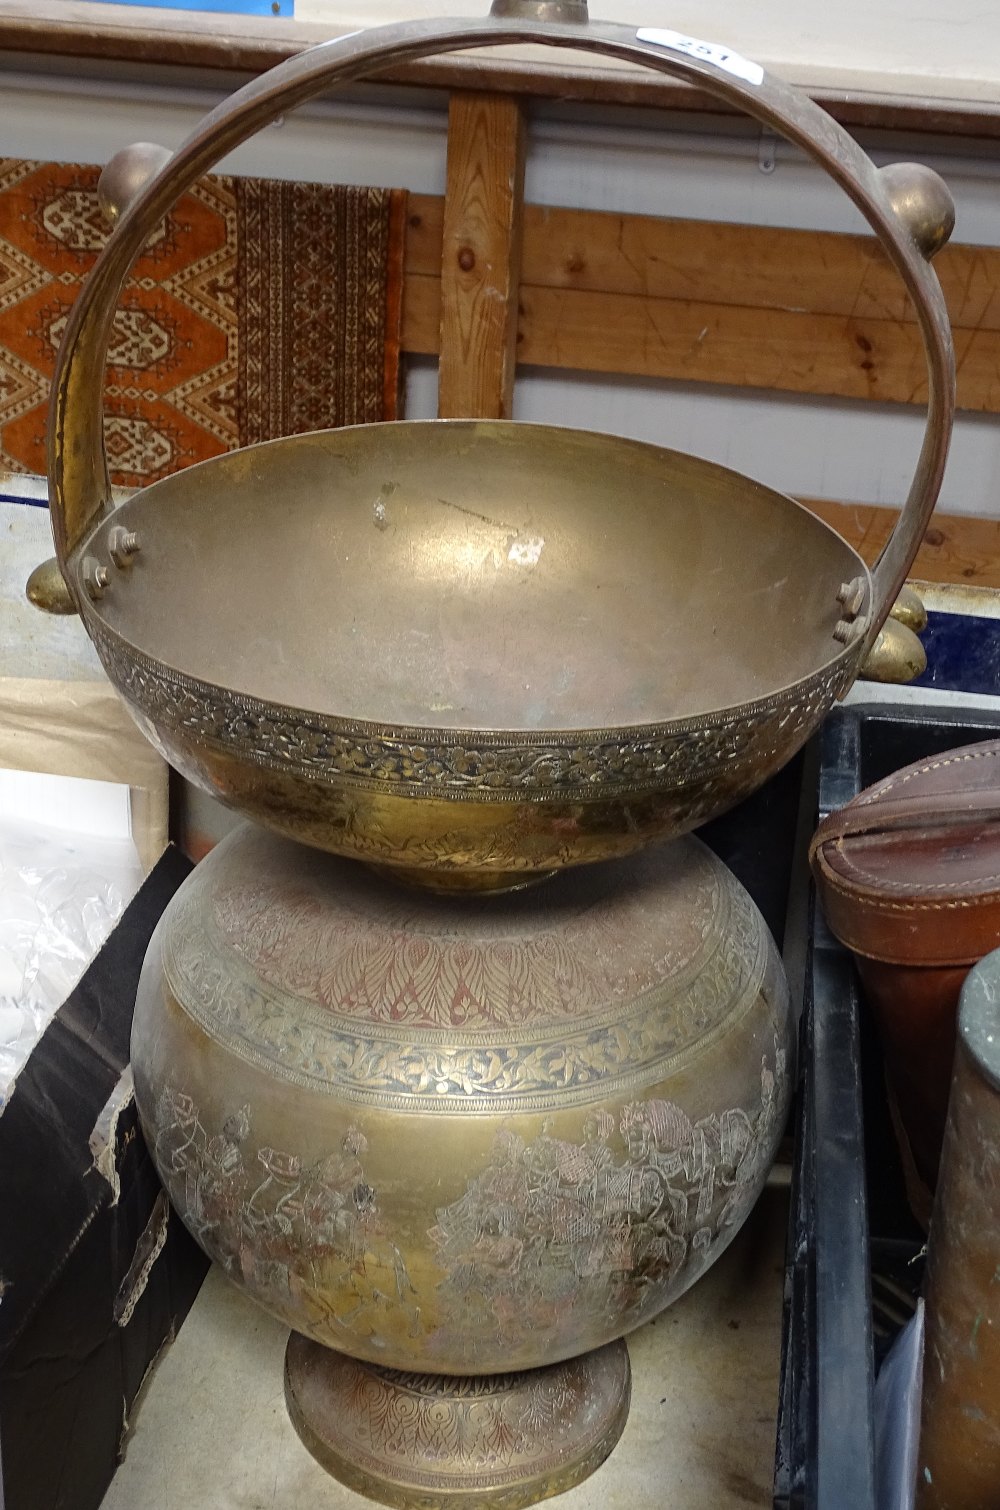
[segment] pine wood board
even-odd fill
[[[439,416],[509,418],[514,384],[522,231],[525,124],[519,102],[504,97],[458,93],[450,101],[446,190],[437,242],[440,274],[439,325]]]
[[[523,281],[528,285],[707,302],[874,319],[914,320],[913,310],[900,280],[874,236],[603,212],[527,204],[524,213]],[[960,245],[947,246],[934,261],[954,323],[961,328],[1000,330],[1000,248]],[[415,193],[409,197],[408,271],[433,275],[440,263],[443,199]]]
[[[528,205],[525,209],[517,341],[518,361],[567,369],[742,386],[836,397],[919,404],[925,400],[924,363],[917,325],[901,282],[873,237],[630,216]],[[936,261],[953,322],[959,378],[959,408],[974,412],[1000,412],[1000,249],[960,245],[946,248]],[[404,333],[406,350],[434,353],[441,291],[435,288],[441,256],[442,201],[414,194],[410,200]]]
[[[960,515],[936,513],[933,517],[909,574],[913,579],[939,583],[950,583],[996,589],[1000,588],[1000,520]],[[882,506],[805,498],[800,501],[814,513],[832,525],[871,565],[885,543],[898,516],[898,511]]]

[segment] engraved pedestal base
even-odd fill
[[[286,1352],[285,1395],[292,1422],[306,1447],[329,1472],[352,1489],[390,1505],[415,1510],[515,1510],[570,1488],[592,1473],[614,1449],[627,1418],[630,1394],[630,1369],[626,1344],[620,1340],[566,1362],[518,1373],[466,1378],[395,1371],[356,1361],[293,1333]]]

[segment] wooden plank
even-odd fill
[[[216,15],[126,9],[85,0],[0,0],[0,53],[70,60],[88,57],[104,62],[177,65],[260,73],[314,43],[336,35],[343,25],[322,26],[279,18],[242,17],[229,34]],[[525,98],[658,111],[670,110],[725,119],[741,113],[683,82],[636,67],[610,68],[595,62],[569,64],[555,54],[546,64],[501,55],[459,54],[396,67],[378,78],[379,91],[394,85],[501,92]],[[841,123],[854,128],[889,129],[1000,138],[1000,101],[993,98],[975,100],[810,85],[806,92]]]
[[[924,364],[916,328],[893,321],[847,320],[841,317],[634,296],[522,287],[519,357],[526,364],[819,395],[911,403],[922,402],[925,391]],[[986,363],[981,393],[977,386],[976,408],[1000,405],[1000,376],[995,361]]]
[[[518,102],[501,97],[455,94],[450,102],[446,193],[442,218],[440,315],[439,416],[501,418],[510,416],[514,380],[521,256],[525,130],[523,113]]]
[[[933,517],[909,574],[912,579],[1000,589],[1000,520],[936,513]],[[806,498],[799,501],[831,525],[872,565],[888,538],[899,512],[887,507]]]
[[[529,365],[835,397],[921,404],[926,392],[922,351],[915,326],[892,321],[846,320],[839,316],[805,315],[678,301],[534,288],[521,284],[518,362]],[[995,332],[958,332],[954,332],[960,371],[960,407],[969,411],[1000,412],[1000,339]],[[431,354],[438,349],[437,320],[441,293],[436,279],[412,274],[406,278],[402,343],[406,351]]]
[[[403,352],[415,355],[437,355],[440,347],[441,298],[441,277],[413,274],[407,274],[405,278],[402,307],[401,344]]]
[[[840,315],[857,319],[914,319],[912,306],[899,277],[874,236],[579,211],[531,206],[526,213],[523,279],[528,284],[747,306]],[[1000,249],[961,245],[946,248],[935,261],[953,323],[964,328],[1000,330]]]
[[[918,330],[902,286],[874,238],[526,207],[517,360],[560,368],[892,402],[923,403],[925,394],[924,362]],[[959,373],[959,408],[974,412],[1000,412],[1000,249],[958,245],[944,250],[937,262],[952,313]],[[436,318],[433,289],[442,235],[442,203],[428,196],[411,196],[404,343],[408,350],[434,351],[430,322]]]
[[[525,285],[681,299],[808,313],[838,314],[850,318],[896,319],[914,323],[913,309],[901,281],[874,237],[548,207],[525,205],[522,281]],[[935,260],[954,327],[1000,331],[1000,248],[957,244],[944,249]],[[433,275],[440,264],[443,201],[437,196],[411,195],[407,269]]]

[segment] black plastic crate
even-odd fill
[[[785,1288],[774,1510],[875,1510],[873,1391],[878,1364],[914,1306],[922,1275],[923,1234],[908,1210],[899,1158],[889,1123],[879,1046],[849,953],[830,935],[816,901],[805,978]],[[816,820],[909,763],[1000,734],[1000,713],[877,704],[834,710],[822,728]]]

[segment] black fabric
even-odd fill
[[[208,1264],[168,1207],[142,1138],[133,1102],[120,1115],[115,1132],[115,1168],[119,1185],[117,1201],[108,1178],[94,1167],[90,1137],[127,1064],[137,981],[148,942],[166,905],[192,867],[173,847],[168,849],[132,901],[114,932],[51,1024],[20,1074],[0,1121],[0,1459],[3,1469],[3,1510],[96,1510],[115,1471],[129,1411],[151,1362],[187,1314]],[[134,1307],[127,1301],[143,1264],[159,1238],[160,1250]]]

